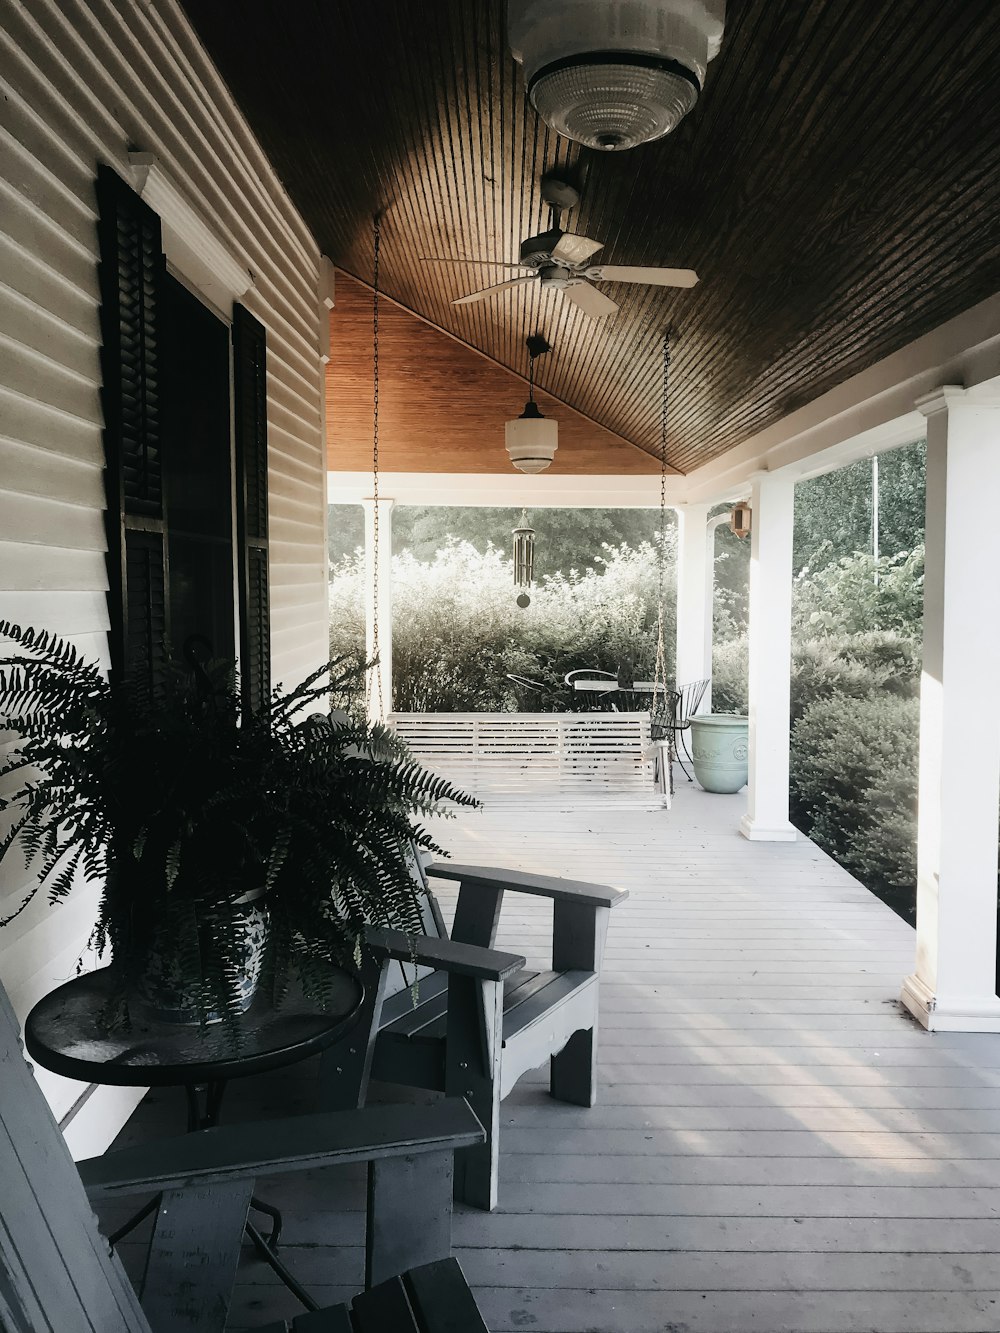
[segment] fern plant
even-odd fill
[[[411,863],[413,847],[442,855],[420,818],[475,800],[419,766],[388,729],[358,721],[337,725],[309,709],[355,683],[360,667],[342,658],[328,661],[292,690],[275,689],[266,708],[243,717],[233,671],[169,671],[152,688],[136,678],[113,683],[70,644],[51,634],[0,622],[0,724],[14,734],[0,761],[0,810],[9,822],[0,858],[20,850],[32,883],[0,925],[13,921],[40,893],[59,903],[80,879],[101,885],[92,945],[112,957],[123,1005],[157,941],[171,939],[189,1007],[204,1020],[213,1011],[233,1020],[238,1012],[241,962],[234,904],[249,890],[264,887],[269,926],[260,982],[277,1001],[295,973],[308,993],[321,995],[332,964],[359,964],[368,923],[421,934],[420,898]]]

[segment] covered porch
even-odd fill
[[[541,1072],[524,1080],[503,1104],[500,1207],[492,1214],[456,1208],[453,1244],[492,1331],[658,1333],[671,1328],[710,1333],[759,1328],[774,1333],[984,1333],[996,1329],[1000,1284],[1000,1036],[937,1034],[931,1041],[897,1000],[899,975],[912,961],[913,930],[811,843],[748,843],[735,832],[742,799],[708,795],[683,783],[673,811],[579,808],[573,803],[465,814],[437,830],[457,859],[602,879],[630,889],[629,909],[613,914],[603,977],[599,1104],[588,1111],[551,1102]],[[285,1258],[325,1305],[357,1287],[362,1271],[364,1176],[359,1172],[287,1182],[275,1194],[287,1207]],[[255,1326],[287,1309],[288,1297],[259,1263],[247,1262],[240,1274],[231,1327]],[[504,913],[500,943],[540,960],[548,945],[548,912],[520,901]],[[288,1114],[299,1090],[285,1075],[232,1089],[231,1116]],[[177,1109],[162,1092],[147,1101],[122,1138],[160,1132]],[[309,1106],[309,1069],[304,1066],[301,1100]]]

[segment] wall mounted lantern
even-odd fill
[[[731,511],[729,523],[730,531],[739,538],[744,538],[750,534],[752,522],[752,513],[749,501],[736,502]]]

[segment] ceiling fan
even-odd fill
[[[588,316],[597,319],[615,313],[620,307],[593,284],[606,281],[683,288],[693,287],[698,281],[697,274],[691,269],[591,264],[590,260],[604,243],[561,230],[558,224],[560,210],[574,208],[579,201],[578,192],[565,182],[549,178],[542,182],[542,197],[552,210],[551,229],[521,242],[519,263],[427,257],[423,262],[489,266],[507,269],[525,269],[531,271],[452,300],[452,305],[465,305],[482,301],[502,291],[536,282],[543,290],[558,291]]]

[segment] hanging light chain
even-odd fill
[[[380,216],[376,213],[373,222],[373,296],[372,337],[373,359],[373,596],[372,656],[376,663],[380,655],[378,610],[380,593],[379,584],[380,551],[379,545],[379,342]],[[381,669],[378,664],[373,670],[369,685],[369,701],[373,690],[377,686],[380,717],[384,712]]]

